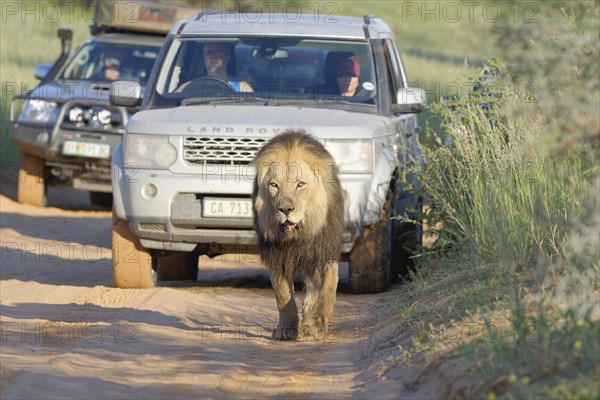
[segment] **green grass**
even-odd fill
[[[40,63],[53,63],[60,53],[60,41],[57,36],[56,32],[59,27],[67,27],[74,31],[73,46],[77,45],[89,36],[89,26],[91,22],[88,17],[94,14],[77,6],[64,6],[59,13],[55,12],[54,2],[44,1],[34,2],[10,2],[17,8],[9,13],[2,15],[2,24],[0,24],[0,80],[2,84],[2,97],[0,103],[0,161],[3,165],[16,162],[18,158],[18,149],[10,143],[9,103],[13,95],[24,93],[34,88],[38,82],[33,75],[33,68]]]
[[[427,218],[438,238],[433,247],[422,259],[422,270],[405,290],[407,296],[398,303],[398,313],[406,322],[422,321],[418,331],[403,347],[405,358],[412,359],[424,354],[431,366],[450,359],[457,365],[466,366],[469,379],[452,389],[451,398],[596,398],[600,396],[597,380],[600,369],[600,244],[600,217],[599,213],[600,167],[597,140],[598,65],[590,69],[584,55],[598,51],[599,43],[587,28],[595,24],[572,17],[573,13],[550,4],[547,9],[539,9],[548,19],[531,29],[536,47],[530,61],[522,48],[502,50],[522,62],[519,70],[510,70],[498,62],[491,95],[462,96],[435,109],[444,120],[440,129],[431,129],[426,137],[428,165],[423,172],[424,193],[431,201]],[[551,75],[535,77],[539,90],[535,101],[530,101],[523,79],[532,79],[525,71],[535,70],[531,63],[557,71],[578,70],[580,75],[571,74],[569,83]],[[579,17],[598,21],[598,4],[587,3],[588,13],[578,13]],[[442,332],[457,331],[459,340],[452,340]],[[498,28],[510,31],[516,28],[509,24]],[[517,47],[528,41],[514,42]]]
[[[561,254],[561,241],[565,236],[569,217],[580,208],[589,178],[599,171],[589,154],[578,152],[563,154],[562,158],[552,157],[536,149],[540,133],[543,129],[542,123],[535,117],[520,122],[509,118],[510,110],[503,110],[499,103],[490,111],[484,111],[479,104],[469,104],[460,110],[463,116],[451,111],[451,123],[447,128],[453,143],[452,148],[438,148],[430,152],[431,168],[426,175],[428,192],[434,201],[433,213],[440,212],[436,217],[446,222],[437,245],[455,247],[475,247],[484,259],[492,257],[523,267],[529,265],[538,254],[548,257]],[[514,103],[511,107],[521,106]]]

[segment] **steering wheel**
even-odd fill
[[[235,90],[231,84],[223,79],[217,77],[207,76],[192,80],[182,91],[182,93],[190,92],[195,91],[202,92],[202,94],[206,96],[221,95],[225,95],[235,93]]]

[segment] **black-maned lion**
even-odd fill
[[[273,334],[273,339],[292,340],[297,338],[299,321],[293,286],[294,273],[299,272],[304,276],[306,294],[302,309],[302,333],[321,340],[325,335],[333,312],[336,296],[341,237],[344,224],[344,199],[337,173],[337,166],[332,157],[322,144],[303,131],[286,131],[270,140],[257,154],[255,160],[256,172],[252,197],[254,216],[254,228],[257,234],[260,255],[269,272],[279,311],[279,323]]]

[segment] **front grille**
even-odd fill
[[[227,164],[234,165],[249,164],[254,158],[259,149],[264,145],[267,139],[259,138],[215,138],[192,136],[184,137],[183,148],[183,154],[184,160],[190,163],[203,165],[212,164]]]

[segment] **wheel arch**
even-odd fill
[[[123,169],[123,145],[121,142],[116,148],[113,154],[111,164],[111,173],[113,197],[113,205],[115,214],[121,219],[127,220],[126,208],[123,194],[125,190],[125,178],[126,176]]]
[[[392,182],[395,172],[400,166],[391,142],[376,142],[374,150],[375,158],[373,175],[369,191],[369,194],[362,219],[362,226],[367,227],[377,223],[379,219],[381,211],[384,205],[388,189]]]

